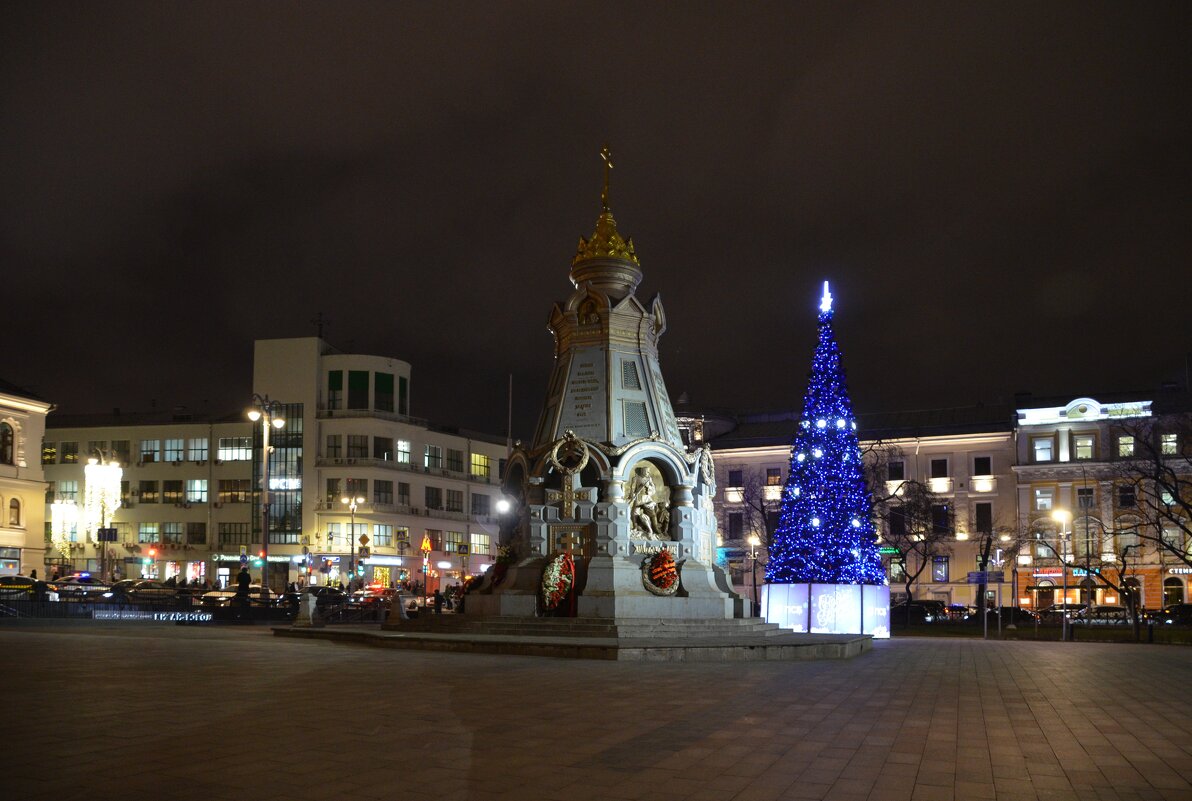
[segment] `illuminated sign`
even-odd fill
[[[1192,567],[1171,567],[1173,568],[1168,568],[1167,572],[1170,574],[1185,575],[1192,575]]]

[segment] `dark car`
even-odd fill
[[[1156,610],[1148,614],[1148,620],[1160,625],[1187,626],[1192,625],[1192,604],[1182,603],[1169,605],[1160,610]]]
[[[93,600],[116,603],[171,603],[177,599],[177,588],[167,586],[157,580],[139,579],[125,579],[114,583],[111,587],[97,595]]]
[[[1127,607],[1112,605],[1096,605],[1089,609],[1085,608],[1074,613],[1071,618],[1072,623],[1084,625],[1103,626],[1121,626],[1128,625],[1132,622]]]
[[[205,592],[198,601],[203,608],[212,608],[229,607],[239,602],[242,598],[236,589],[223,589]],[[267,590],[263,599],[262,594],[262,587],[258,585],[249,585],[247,597],[242,599],[249,605],[254,607],[269,606],[274,606],[282,602],[282,597],[271,590]]]
[[[301,595],[313,595],[316,599],[316,608],[321,611],[341,607],[348,603],[348,595],[345,591],[335,587],[323,585],[311,585],[303,588],[297,593],[288,593],[285,601],[293,606],[298,607]]]
[[[1019,625],[1033,625],[1039,622],[1040,618],[1035,612],[1017,607],[1004,606],[987,608],[986,613],[990,627],[996,627],[1000,616],[1002,626]],[[980,612],[975,610],[965,618],[966,622],[981,625],[982,621]]]
[[[947,621],[948,617],[946,605],[942,601],[926,600],[905,602],[891,606],[890,617],[891,623],[895,625],[914,625]]]
[[[1086,605],[1074,603],[1058,603],[1039,610],[1040,621],[1044,623],[1053,623],[1057,624],[1061,623],[1065,615],[1071,620],[1073,614],[1080,610],[1084,609]]]
[[[0,577],[0,600],[30,600],[35,597],[39,580],[21,575],[6,575]]]
[[[379,586],[368,586],[352,594],[349,603],[353,606],[368,608],[387,607],[397,595],[397,590]]]

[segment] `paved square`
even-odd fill
[[[274,638],[265,629],[130,627],[0,628],[7,738],[2,796],[9,799],[317,799],[652,799],[705,801],[795,799],[934,801],[938,799],[1192,799],[1192,650],[1181,647],[908,639],[878,643],[872,652],[848,661],[709,664],[625,663],[416,652]]]

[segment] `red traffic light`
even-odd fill
[[[155,557],[158,551],[154,548],[150,548],[148,551],[149,556],[151,557]]]

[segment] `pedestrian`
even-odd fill
[[[434,610],[435,614],[441,614],[444,600],[444,596],[437,587],[433,595],[434,602]]]
[[[246,566],[241,568],[237,578],[237,594],[247,596],[251,585],[251,576]]]
[[[60,574],[58,568],[55,568],[52,577],[51,581],[58,581],[60,578]]]
[[[37,571],[38,570],[34,569],[31,572],[30,578],[35,579],[35,580],[38,578]]]

